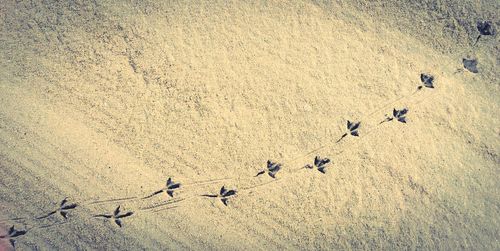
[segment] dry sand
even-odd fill
[[[0,0],[0,219],[4,228],[29,229],[27,234],[16,238],[18,250],[140,250],[189,249],[193,250],[366,249],[499,250],[500,205],[499,176],[500,151],[499,36],[482,37],[476,47],[471,46],[478,34],[476,21],[491,20],[499,28],[498,0],[400,0],[286,1],[111,1],[24,1]],[[168,176],[184,184],[173,196],[186,200],[169,205],[176,208],[156,212],[148,208],[168,199],[166,193],[146,200],[132,199],[91,204],[95,201],[144,196],[162,187]],[[65,196],[80,206],[70,212],[67,222],[58,214],[39,221],[32,218],[52,211]],[[119,205],[136,214],[123,220],[123,228],[91,215],[111,212]],[[219,201],[197,195],[217,192],[222,185],[239,190],[226,207]],[[392,122],[377,125],[393,108],[409,107],[408,124]],[[326,174],[299,168],[312,161],[317,154],[333,160]],[[335,141],[344,133],[346,120],[361,120],[360,138],[348,137],[336,145]],[[275,181],[267,175],[253,177],[270,159],[284,164]],[[434,74],[436,88],[415,92],[421,73]],[[478,58],[479,74],[461,71],[463,56]],[[226,178],[211,182],[196,182]]]

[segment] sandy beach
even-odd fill
[[[74,250],[500,250],[500,93],[499,0],[449,0],[227,1],[24,1],[0,0],[0,250]],[[492,35],[481,34],[478,23],[491,24]]]

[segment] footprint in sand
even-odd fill
[[[463,58],[462,63],[463,61],[463,67],[469,71],[473,73],[477,73],[479,72],[477,68],[478,62],[476,59],[469,59]]]
[[[171,197],[173,197],[174,191],[174,190],[179,188],[181,185],[181,183],[177,183],[173,182],[171,178],[169,177],[166,183],[166,186],[160,190],[157,191],[148,196],[144,197],[143,199],[151,198],[152,197],[163,192],[165,192]]]
[[[66,198],[62,200],[58,208],[51,212],[46,215],[39,217],[36,219],[41,219],[46,218],[50,216],[59,212],[61,216],[62,216],[66,219],[67,219],[68,211],[76,208],[78,204],[74,203],[69,204],[66,202],[68,202],[67,198]]]
[[[434,88],[434,82],[433,84],[434,78],[432,75],[424,73],[423,72],[420,76],[420,79],[422,83],[422,85],[418,86],[417,89],[418,90],[422,89],[423,87],[430,88]]]
[[[277,172],[281,169],[281,164],[273,162],[270,160],[268,160],[267,163],[267,171],[268,175],[273,178],[277,178],[276,177]],[[265,173],[266,173],[266,170],[261,170],[254,176],[256,177],[261,175]]]
[[[478,36],[474,45],[476,45],[481,37],[484,36],[492,36],[496,34],[496,32],[493,25],[491,21],[486,20],[484,21],[478,21],[476,27],[480,34]]]
[[[122,219],[133,215],[135,213],[131,212],[128,212],[124,214],[120,214],[120,206],[118,206],[113,213],[114,214],[105,214],[95,215],[94,217],[98,218],[102,218],[111,219],[120,227],[122,227]]]
[[[316,166],[317,170],[324,174],[326,173],[326,169],[327,165],[331,162],[330,159],[326,158],[321,158],[320,156],[316,156],[314,160],[314,164],[312,165],[308,164],[303,168],[312,169]]]
[[[360,124],[362,122],[352,122],[348,120],[347,123],[347,128],[348,132],[347,132],[341,136],[341,137],[336,143],[340,142],[342,139],[350,134],[350,135],[358,137],[359,135],[358,128],[359,130]]]
[[[387,113],[386,115],[386,119],[379,123],[380,124],[391,121],[395,119],[400,122],[402,123],[406,123],[406,114],[407,114],[409,110],[406,108],[404,108],[400,110],[398,110],[394,108],[393,110],[392,117],[387,116]]]
[[[215,195],[207,194],[201,196],[213,198],[221,198],[221,200],[225,206],[227,206],[228,200],[231,196],[233,196],[238,192],[235,190],[228,190],[224,187],[226,186],[222,186],[220,190],[219,194]]]
[[[14,226],[11,226],[11,227],[8,232],[7,235],[4,235],[0,236],[0,239],[8,239],[12,247],[12,248],[16,249],[15,248],[16,239],[15,238],[26,234],[28,232],[25,230],[16,230]]]

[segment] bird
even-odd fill
[[[393,116],[388,118],[386,114],[386,119],[379,123],[381,124],[385,122],[391,121],[395,119],[400,122],[402,123],[406,123],[406,115],[409,110],[406,108],[400,109],[402,110],[396,110],[394,107],[393,112]]]
[[[179,188],[181,185],[181,183],[177,183],[173,182],[171,177],[170,177],[167,179],[166,186],[160,190],[155,192],[150,195],[143,198],[143,199],[150,198],[154,196],[163,192],[165,192],[171,197],[173,197],[174,193],[174,190]]]
[[[480,34],[478,36],[474,45],[476,45],[481,37],[482,36],[491,36],[496,34],[495,30],[491,21],[486,20],[484,21],[478,21],[476,27]]]
[[[419,90],[423,88],[423,87],[430,88],[434,88],[434,83],[433,85],[434,77],[432,75],[424,73],[421,73],[420,78],[421,81],[423,85],[420,86],[416,89]]]
[[[344,133],[341,137],[336,143],[340,142],[343,138],[349,135],[349,134],[353,136],[359,137],[359,133],[358,131],[361,122],[352,122],[348,120],[347,123],[347,128],[349,132]]]
[[[131,216],[135,213],[131,212],[128,212],[124,214],[120,214],[120,207],[122,206],[118,206],[114,211],[113,214],[104,214],[94,215],[94,217],[99,218],[99,217],[109,219],[113,219],[116,224],[121,228],[122,227],[122,223],[121,219],[127,217]]]
[[[326,171],[325,169],[330,162],[331,162],[330,159],[326,158],[321,158],[320,156],[316,156],[314,160],[314,166],[309,164],[303,167],[310,169],[313,169],[315,165],[316,168],[317,166],[318,171],[319,171],[324,174],[326,173]]]
[[[225,206],[228,206],[228,198],[236,194],[238,192],[235,190],[229,190],[224,187],[226,186],[222,186],[219,192],[219,194],[215,195],[211,194],[207,194],[201,195],[205,197],[216,198],[221,198],[221,200]]]
[[[75,204],[77,203],[67,204],[68,201],[67,198],[64,198],[57,209],[51,212],[46,215],[36,218],[37,219],[43,219],[48,217],[58,212],[60,213],[60,215],[67,219],[68,210],[70,210],[74,209],[79,205]]]
[[[267,162],[267,172],[270,177],[275,178],[277,173],[281,168],[282,165],[279,163],[271,162],[273,161],[269,160]],[[254,177],[256,177],[265,173],[266,173],[266,170],[262,170],[258,172]]]
[[[16,230],[14,226],[15,225],[11,226],[7,234],[8,235],[4,235],[0,236],[0,239],[8,239],[13,248],[15,249],[15,245],[16,241],[17,240],[13,239],[19,236],[25,235],[27,232],[26,230]]]

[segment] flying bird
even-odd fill
[[[15,249],[15,245],[16,241],[14,238],[21,236],[26,234],[28,232],[25,230],[16,230],[14,226],[11,226],[11,227],[8,232],[7,235],[4,235],[0,236],[0,239],[8,239],[13,248]]]
[[[348,132],[347,132],[341,136],[341,137],[336,143],[340,142],[342,139],[350,134],[350,135],[358,137],[359,135],[358,128],[359,130],[360,124],[362,122],[352,122],[348,120],[347,122],[347,126]]]
[[[59,212],[61,216],[62,216],[66,219],[67,219],[67,215],[69,210],[75,209],[78,205],[75,203],[67,204],[68,201],[66,197],[65,199],[62,200],[58,208],[51,212],[46,215],[36,218],[37,219],[43,219],[48,217]]]
[[[485,20],[487,21],[478,21],[476,27],[480,34],[478,36],[475,43],[474,42],[474,46],[476,45],[481,37],[482,36],[492,36],[496,33],[492,23],[493,22]]]
[[[121,219],[131,216],[135,213],[131,212],[128,212],[124,214],[120,214],[120,206],[119,206],[114,210],[113,214],[102,214],[96,215],[93,217],[100,218],[112,219],[121,229],[122,225],[122,221]]]
[[[393,111],[393,115],[392,117],[388,117],[379,124],[381,124],[385,122],[387,122],[391,121],[395,119],[400,122],[402,123],[406,123],[406,114],[407,114],[409,110],[406,108],[400,109],[402,110],[396,110],[394,107]]]
[[[163,192],[165,192],[171,197],[173,197],[174,191],[174,190],[179,188],[181,185],[182,184],[173,182],[171,178],[169,177],[166,183],[166,186],[160,190],[155,192],[148,196],[144,197],[144,199],[153,197],[154,196]]]
[[[330,159],[326,158],[321,158],[320,156],[316,156],[314,160],[314,166],[309,164],[306,165],[305,168],[312,169],[315,167],[322,173],[325,174],[326,172],[327,163],[328,164],[331,162]]]
[[[270,177],[275,178],[277,173],[281,168],[281,164],[273,162],[270,160],[268,160],[267,163],[267,172]],[[266,170],[260,170],[255,177],[256,177],[265,173],[266,173]]]
[[[233,196],[238,192],[235,190],[228,190],[224,187],[226,186],[222,186],[220,190],[219,194],[215,195],[207,194],[201,196],[213,198],[220,198],[224,205],[227,206],[228,206],[228,201],[229,197]]]

